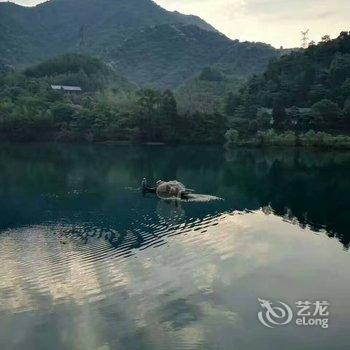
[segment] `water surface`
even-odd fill
[[[256,150],[242,149],[228,152],[219,147],[126,147],[51,145],[1,145],[0,154],[0,349],[250,349],[347,349],[350,318],[349,288],[350,284],[349,262],[350,184],[350,153],[295,150]],[[258,298],[285,302],[291,305],[300,300],[326,300],[330,302],[330,328],[286,326],[269,329],[259,323],[257,314],[260,309]],[[152,195],[142,196],[138,190],[142,177],[152,179],[179,180],[203,195],[190,202],[162,201]]]

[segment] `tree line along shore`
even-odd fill
[[[14,71],[9,67],[0,65],[0,139],[9,141],[119,142],[136,143],[152,142],[174,144],[226,144],[230,147],[245,146],[289,146],[339,148],[350,148],[350,32],[342,32],[337,39],[331,40],[327,36],[318,44],[303,50],[298,50],[271,60],[263,74],[254,76],[220,96],[211,96],[212,86],[227,85],[227,79],[219,67],[205,67],[196,79],[205,82],[208,89],[206,100],[211,108],[183,108],[178,98],[178,91],[139,88],[97,58],[79,54],[65,54],[19,71]],[[64,91],[59,86],[78,87],[75,91]],[[181,100],[187,99],[183,94]],[[210,98],[216,102],[211,104]]]

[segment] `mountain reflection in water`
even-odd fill
[[[344,349],[348,341],[350,273],[344,268],[349,262],[349,217],[345,212],[350,206],[350,179],[346,175],[350,168],[350,153],[295,150],[255,150],[241,149],[228,152],[219,147],[124,147],[57,145],[3,145],[0,150],[0,349],[180,349],[232,349],[232,343],[239,349],[305,349],[305,338],[309,349]],[[289,325],[273,333],[257,322],[258,298],[286,301],[290,305],[299,300],[328,300],[331,305],[331,327],[327,330]],[[142,196],[138,189],[143,176],[149,179],[177,179],[200,193],[209,195],[206,201],[163,201],[152,195]]]
[[[309,226],[316,231],[323,229],[331,236],[336,236],[347,248],[349,244],[349,219],[346,209],[350,207],[350,178],[346,176],[350,168],[350,152],[320,152],[300,150],[259,150],[239,149],[225,153],[220,147],[138,148],[131,147],[77,146],[20,145],[16,146],[2,146],[0,153],[0,209],[0,230],[50,222],[56,224],[72,226],[72,232],[79,230],[80,234],[99,235],[98,230],[109,231],[113,241],[126,235],[128,230],[145,231],[151,234],[152,227],[147,226],[147,220],[154,222],[161,221],[162,210],[173,216],[183,215],[183,220],[201,220],[204,216],[237,210],[256,210],[260,208],[270,206],[274,213],[303,226]],[[206,193],[225,200],[205,204],[193,203],[171,204],[157,201],[150,195],[145,198],[141,197],[137,189],[143,176],[152,179],[179,179],[200,193]],[[135,233],[136,241],[140,244],[144,239]]]

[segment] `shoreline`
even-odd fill
[[[272,148],[275,147],[301,148],[324,149],[339,149],[350,150],[350,136],[343,134],[330,134],[325,132],[310,130],[303,133],[297,133],[293,131],[277,132],[272,129],[265,131],[258,131],[257,134],[251,137],[240,135],[238,131],[231,129],[229,129],[225,135],[226,141],[225,147],[231,148],[242,147]]]

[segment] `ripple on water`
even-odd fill
[[[88,225],[74,225],[52,224],[45,226],[34,226],[3,232],[0,236],[0,255],[2,260],[7,262],[0,267],[1,274],[0,289],[0,309],[12,312],[18,312],[41,308],[43,298],[47,305],[73,301],[79,304],[102,300],[112,293],[116,293],[119,288],[120,292],[129,285],[128,269],[134,269],[130,262],[135,258],[139,259],[142,251],[147,255],[148,250],[152,248],[165,249],[170,240],[179,235],[184,235],[184,240],[192,244],[201,238],[201,228],[206,229],[216,224],[218,220],[217,216],[207,216],[202,220],[189,218],[185,223],[180,214],[168,220],[163,211],[158,222],[154,222],[147,216],[135,224],[136,228],[120,232],[111,228],[92,227]],[[181,258],[182,263],[174,256],[169,256],[169,262],[175,266],[189,263],[194,257],[192,253],[185,251],[185,257]],[[152,260],[148,261],[142,257],[142,265],[152,265]],[[144,281],[147,274],[141,273],[137,278]]]
[[[113,300],[134,296],[141,298],[153,298],[173,290],[178,290],[180,281],[184,280],[180,288],[196,288],[207,292],[211,289],[209,281],[217,274],[217,262],[231,259],[237,254],[241,254],[241,260],[249,260],[248,266],[264,261],[268,255],[266,243],[260,241],[261,234],[257,235],[258,243],[251,250],[246,240],[259,230],[276,225],[295,225],[286,222],[281,218],[259,212],[237,212],[225,214],[207,215],[201,220],[192,217],[184,222],[161,220],[155,223],[145,218],[143,225],[137,224],[135,230],[131,229],[124,232],[101,227],[60,225],[34,226],[3,232],[0,236],[0,255],[2,262],[0,266],[0,309],[9,312],[19,312],[47,307],[57,304],[74,302],[78,305],[105,300],[113,294]],[[301,232],[299,227],[295,232]]]
[[[175,197],[171,198],[164,198],[161,200],[166,201],[183,202],[187,203],[189,202],[206,203],[216,201],[221,201],[225,199],[219,197],[210,195],[202,194],[197,194],[193,193],[192,195],[191,193],[187,199],[183,199]]]

